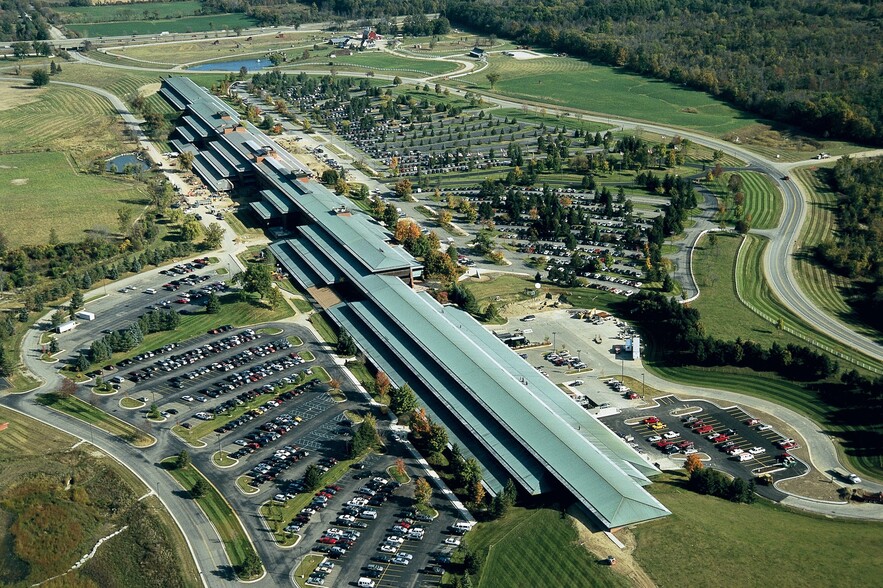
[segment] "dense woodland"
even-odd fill
[[[838,193],[837,228],[834,239],[819,244],[816,252],[819,259],[835,271],[851,278],[858,294],[853,301],[855,309],[868,321],[878,328],[883,328],[883,175],[883,158],[856,160],[844,157],[840,159],[828,175],[830,187]]]
[[[41,39],[49,39],[49,24],[40,12],[28,9],[31,5],[41,10],[42,6],[39,0],[0,0],[0,40],[7,41],[29,41]]]

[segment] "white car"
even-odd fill
[[[395,553],[397,552],[399,548],[397,545],[388,544],[384,544],[380,546],[380,551],[381,551],[388,553]]]
[[[386,542],[388,543],[400,545],[404,543],[404,539],[402,537],[396,536],[387,536],[386,538]]]
[[[848,481],[853,484],[857,484],[861,483],[861,481],[860,477],[853,473],[849,473],[847,477]]]
[[[695,448],[691,447],[690,447],[681,452],[685,455],[689,455],[698,453],[698,452]]]
[[[738,456],[744,453],[744,451],[740,448],[736,447],[738,448],[735,448],[729,453],[734,456]]]
[[[460,546],[461,540],[458,538],[454,537],[449,537],[445,539],[444,543],[448,545]]]
[[[182,400],[186,402],[193,402],[194,400],[194,398],[192,396],[188,395],[184,395],[183,397],[182,395]]]
[[[654,435],[646,438],[647,442],[654,443],[662,440],[662,437],[658,435]]]
[[[743,461],[747,461],[752,459],[755,457],[750,453],[746,453],[742,452],[744,453],[739,454],[737,458],[739,462]]]
[[[768,424],[759,424],[756,428],[756,430],[761,431],[771,430],[772,426]]]
[[[766,449],[762,447],[756,446],[748,450],[750,454],[755,455],[757,455],[762,454],[766,452]]]
[[[665,433],[663,436],[666,439],[673,439],[681,436],[680,435],[679,433],[674,431],[670,431]]]

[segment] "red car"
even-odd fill
[[[661,440],[654,445],[660,449],[664,449],[669,446],[673,444],[672,442],[665,440]]]
[[[335,545],[338,541],[337,539],[327,536],[324,536],[319,539],[319,543],[331,545]]]
[[[759,420],[754,418],[750,418],[745,421],[744,421],[746,425],[753,426],[759,424]]]
[[[627,392],[629,393],[625,394],[625,398],[631,400],[637,399],[639,397],[637,393],[633,392]]]
[[[724,434],[719,434],[712,439],[713,443],[721,443],[725,442],[729,440],[729,436],[728,436]]]
[[[693,431],[701,435],[710,433],[713,431],[713,427],[710,425],[704,425],[696,429]]]
[[[679,448],[683,450],[684,449],[692,448],[695,444],[691,441],[683,441],[678,444]]]
[[[695,430],[700,428],[706,426],[704,422],[701,420],[699,420],[689,424],[690,428]]]
[[[654,416],[652,416],[643,420],[644,425],[645,424],[654,424],[659,422],[659,418]]]

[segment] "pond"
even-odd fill
[[[219,62],[206,63],[186,68],[191,71],[222,71],[239,72],[243,66],[250,72],[262,69],[263,68],[273,66],[270,60],[251,59],[253,60],[242,60]]]
[[[122,154],[106,161],[106,171],[116,173],[126,173],[127,166],[134,166],[135,171],[145,171],[150,169],[150,165],[133,154]]]

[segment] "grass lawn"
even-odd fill
[[[297,347],[303,345],[303,341],[298,337],[293,335],[287,337],[288,342],[293,346]]]
[[[246,494],[254,494],[260,491],[259,489],[251,486],[247,482],[251,479],[247,476],[244,475],[237,478],[236,481],[237,486]]]
[[[332,345],[336,345],[338,341],[336,332],[322,314],[318,313],[314,313],[309,318],[310,321],[315,329],[316,329],[322,340]]]
[[[11,246],[40,244],[49,242],[49,232],[54,228],[60,242],[81,241],[89,232],[116,231],[118,210],[126,209],[136,218],[147,205],[148,201],[140,183],[134,181],[78,172],[62,153],[43,152],[0,155],[0,215],[4,219],[3,228]]]
[[[104,157],[132,149],[135,144],[124,140],[120,123],[110,103],[104,98],[88,91],[51,84],[39,90],[22,84],[7,90],[3,89],[3,100],[16,106],[0,111],[0,148],[5,152],[33,150],[48,150],[70,153],[79,168],[86,169],[94,158]],[[65,64],[64,71],[58,78],[67,80],[69,70],[76,70],[76,64]],[[43,181],[29,174],[22,174],[8,179],[27,178],[32,182]],[[11,187],[8,180],[0,184],[6,194]],[[58,178],[60,171],[54,171],[51,178]],[[65,174],[71,165],[64,162]],[[4,174],[23,170],[4,170]],[[13,162],[3,165],[17,165]],[[60,225],[57,230],[65,229]]]
[[[428,59],[414,59],[377,51],[368,51],[348,56],[338,56],[332,60],[340,69],[345,69],[349,66],[356,65],[367,70],[374,70],[387,73],[401,72],[405,74],[422,73],[429,75],[438,75],[456,71],[461,68],[457,63]]]
[[[64,397],[54,394],[41,394],[38,401],[45,405],[95,426],[112,435],[118,436],[125,441],[137,447],[145,447],[155,443],[156,439],[131,425],[122,421],[74,396]]]
[[[189,40],[181,43],[166,43],[162,45],[162,56],[157,56],[156,46],[134,46],[111,50],[112,54],[135,60],[142,60],[152,62],[160,61],[167,64],[191,64],[199,62],[222,59],[236,59],[244,57],[262,58],[267,52],[276,51],[286,53],[289,58],[299,58],[305,48],[312,50],[312,44],[316,41],[322,42],[322,37],[314,33],[302,34],[286,33],[284,38],[276,38],[275,34],[255,35],[250,42],[241,38],[217,39],[212,35],[207,39],[194,42]]]
[[[299,564],[292,575],[299,588],[305,588],[306,584],[306,580],[325,558],[323,555],[309,554],[304,557]]]
[[[743,180],[742,192],[745,196],[744,208],[745,214],[751,214],[751,227],[755,229],[771,229],[778,226],[782,213],[783,203],[781,194],[764,173],[741,171],[739,173]],[[719,179],[705,186],[719,197],[728,196],[727,182],[731,174],[725,172]],[[728,219],[732,220],[734,208],[732,198],[729,202]]]
[[[389,476],[396,481],[401,484],[407,484],[412,480],[406,471],[403,475],[399,473],[398,468],[394,465],[389,467],[388,467],[386,471]]]
[[[562,518],[560,512],[549,509],[529,509],[514,507],[503,520],[479,524],[467,535],[470,548],[485,552],[487,557],[479,578],[474,584],[479,588],[522,588],[526,586],[566,586],[573,588],[607,586],[626,586],[627,582],[608,567],[597,563],[597,559],[578,543],[578,534],[569,518]]]
[[[181,469],[174,469],[167,466],[166,470],[185,490],[189,491],[201,477],[208,485],[208,490],[202,498],[196,499],[199,505],[213,525],[221,539],[228,557],[235,570],[242,564],[248,554],[253,553],[254,549],[240,521],[230,506],[214,486],[209,483],[195,466],[190,465]],[[169,465],[174,458],[167,458],[161,463]],[[250,578],[241,578],[245,580]]]
[[[592,64],[578,59],[549,57],[527,60],[517,60],[501,55],[490,55],[489,67],[477,73],[459,78],[458,82],[469,88],[487,92],[491,89],[485,75],[495,73],[501,76],[495,87],[495,93],[523,99],[542,105],[573,108],[700,130],[712,134],[723,134],[757,122],[753,116],[736,110],[704,93],[691,90],[666,82],[658,81],[625,72],[617,68]]]
[[[681,477],[661,478],[648,489],[675,514],[668,517],[634,527],[638,546],[634,555],[645,571],[662,587],[684,586],[685,573],[689,573],[689,585],[720,584],[723,578],[734,579],[739,586],[775,586],[782,587],[838,585],[849,586],[874,586],[883,571],[883,559],[871,554],[883,552],[883,523],[823,518],[795,512],[763,501],[751,505],[737,504],[716,498],[695,494],[680,487]],[[683,546],[673,558],[671,547],[675,545]]]
[[[138,409],[143,407],[147,404],[145,403],[130,397],[125,397],[120,400],[120,406],[127,409]]]
[[[228,467],[233,465],[237,463],[237,461],[229,457],[228,452],[215,452],[212,457],[212,463],[220,467]]]
[[[202,16],[193,16],[160,20],[135,20],[65,25],[67,29],[76,33],[81,37],[116,36],[152,34],[158,35],[162,32],[179,33],[184,33],[228,30],[228,34],[232,34],[234,28],[248,28],[256,25],[256,21],[243,14],[218,14]]]
[[[479,281],[469,279],[462,283],[471,290],[477,301],[482,307],[491,302],[496,303],[505,317],[506,314],[505,304],[513,302],[527,300],[535,290],[534,286],[535,282],[531,279],[507,274],[500,274],[490,278],[484,278]],[[569,304],[578,308],[611,310],[617,303],[623,301],[624,297],[596,289],[582,288],[564,288],[544,283],[539,295],[544,296],[546,292],[563,296]]]

